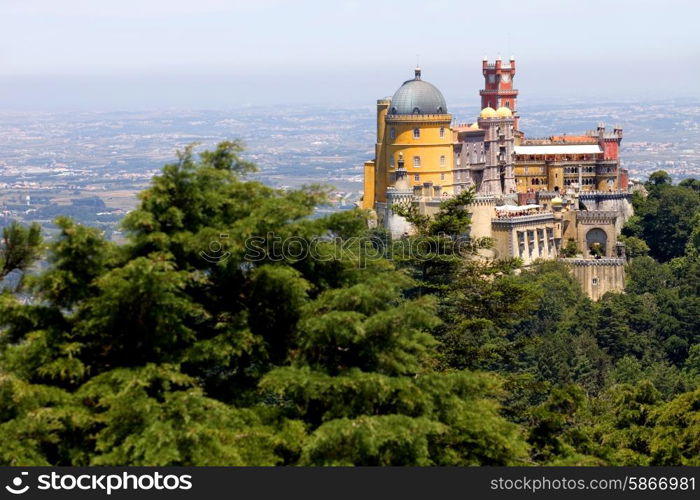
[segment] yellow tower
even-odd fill
[[[377,142],[375,150],[375,161],[365,162],[365,175],[363,208],[374,208],[375,202],[386,202],[386,188],[393,187],[396,181],[396,169],[401,156],[407,172],[407,179],[418,195],[429,197],[440,197],[453,193],[453,134],[450,126],[453,117],[448,113],[444,97],[436,87],[421,79],[421,70],[417,67],[414,78],[403,83],[390,100],[385,98],[377,102]]]

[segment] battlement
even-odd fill
[[[515,70],[515,59],[512,55],[508,62],[503,62],[500,56],[493,62],[491,64],[488,60],[488,56],[484,56],[482,66],[484,70],[489,69],[510,69]]]
[[[625,266],[625,259],[619,258],[605,258],[595,259],[573,258],[560,258],[559,260],[563,262],[568,265],[580,267],[591,266]]]
[[[579,192],[579,199],[593,199],[597,200],[612,199],[618,199],[631,198],[631,194],[627,191],[623,190],[618,190],[614,191],[583,191]]]
[[[495,206],[500,199],[498,196],[489,194],[479,194],[475,196],[472,205],[491,205]]]
[[[584,222],[599,222],[603,223],[605,222],[609,223],[614,222],[619,215],[619,213],[615,211],[589,210],[577,210],[576,213],[577,220]]]

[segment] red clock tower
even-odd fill
[[[518,91],[513,88],[513,79],[515,75],[516,66],[514,57],[511,57],[509,62],[504,64],[499,56],[494,63],[489,63],[487,57],[483,58],[482,70],[485,80],[485,84],[484,89],[480,91],[482,109],[486,107],[490,107],[494,109],[501,107],[507,107],[512,111],[515,118],[514,125],[515,130],[518,130],[517,101]]]

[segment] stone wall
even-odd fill
[[[617,242],[617,220],[620,218],[618,213],[613,211],[587,210],[580,210],[575,212],[576,232],[575,238],[582,252],[584,257],[591,257],[589,247],[589,232],[597,230],[602,231],[605,235],[606,242],[604,249],[606,257],[618,257],[615,253],[615,246]]]
[[[581,192],[579,195],[579,200],[586,210],[616,212],[618,215],[615,225],[617,234],[619,235],[624,224],[633,214],[633,209],[631,200],[632,194],[625,192],[597,192]]]
[[[496,216],[496,209],[497,197],[486,195],[477,195],[472,205],[467,208],[471,214],[471,219],[470,236],[475,238],[492,237],[492,229],[491,225],[492,221]]]
[[[598,301],[606,292],[616,292],[620,293],[624,291],[625,274],[624,269],[625,262],[624,259],[610,258],[604,259],[560,259],[568,265],[574,277],[581,285],[584,292],[593,300]]]

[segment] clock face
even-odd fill
[[[501,75],[501,80],[502,82],[507,83],[510,81],[510,75],[508,74],[505,74]]]

